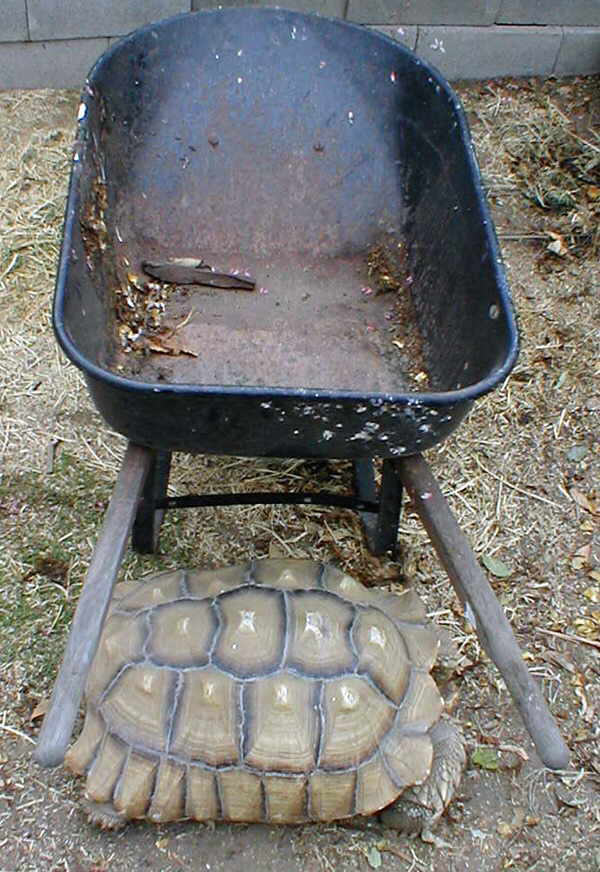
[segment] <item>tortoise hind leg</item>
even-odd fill
[[[433,827],[454,796],[466,764],[466,756],[462,731],[456,724],[446,718],[442,718],[430,731],[433,748],[433,757],[431,771],[428,777],[422,784],[411,787],[404,791],[399,798],[381,812],[380,819],[384,825],[397,829],[404,833],[426,833]]]

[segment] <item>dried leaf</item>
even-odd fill
[[[591,543],[581,547],[575,552],[571,562],[573,569],[578,570],[590,564],[592,559],[591,550]]]
[[[510,752],[514,754],[518,757],[525,762],[529,760],[529,757],[526,751],[520,746],[509,743],[502,743],[498,746],[500,751],[506,752]]]
[[[566,657],[560,653],[555,651],[549,650],[542,655],[544,660],[560,667],[573,674],[576,670],[574,664]]]
[[[573,623],[577,634],[590,639],[598,639],[600,636],[600,623],[595,618],[596,614],[600,619],[600,613],[597,612],[588,617],[576,618]]]
[[[584,597],[596,604],[600,602],[600,586],[589,586],[583,593]]]
[[[481,559],[484,566],[493,576],[500,578],[506,578],[510,576],[513,570],[500,560],[489,555],[484,554]]]
[[[161,335],[148,339],[148,347],[152,352],[174,356],[185,355],[194,357],[198,357],[197,353],[185,347],[177,336],[171,330],[165,332]]]
[[[564,257],[568,251],[568,247],[564,237],[560,234],[552,231],[548,231],[548,235],[550,236],[552,241],[547,246],[547,250],[560,257]]]
[[[514,812],[513,817],[510,823],[503,821],[499,821],[497,825],[497,832],[504,837],[510,837],[520,830],[526,823],[525,809],[521,807],[517,807]]]
[[[556,784],[554,787],[555,796],[560,805],[575,808],[585,805],[585,800],[576,797],[573,791],[569,791]]]
[[[379,869],[382,865],[382,859],[381,854],[379,850],[375,845],[371,845],[368,850],[367,855],[367,861],[369,866],[374,869]]]
[[[594,515],[596,511],[596,506],[584,493],[575,488],[571,488],[569,492],[572,499],[583,509]]]
[[[30,722],[32,723],[37,720],[45,716],[49,709],[50,705],[50,698],[41,698],[33,710],[30,716]]]
[[[471,756],[471,760],[472,764],[481,768],[488,770],[497,770],[499,767],[499,758],[497,752],[492,748],[480,747],[475,750]]]
[[[517,806],[514,810],[511,825],[513,829],[520,829],[526,821],[526,811],[524,807]]]

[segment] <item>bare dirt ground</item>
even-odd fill
[[[317,872],[328,870],[480,870],[484,872],[600,869],[600,762],[598,741],[600,620],[599,512],[598,245],[600,97],[597,78],[557,82],[488,82],[461,88],[500,237],[520,323],[522,350],[516,369],[504,385],[479,403],[457,433],[428,456],[452,507],[486,569],[573,753],[569,770],[555,774],[543,768],[497,673],[482,651],[409,505],[401,523],[402,560],[397,564],[367,555],[357,522],[349,513],[306,508],[259,507],[170,513],[165,525],[160,556],[127,555],[122,578],[179,565],[217,566],[267,554],[330,559],[365,582],[389,586],[405,581],[414,585],[451,643],[446,672],[461,693],[456,713],[465,727],[470,761],[458,797],[437,827],[438,846],[401,838],[374,826],[366,831],[343,826],[133,825],[114,835],[90,827],[79,806],[80,784],[63,770],[44,771],[31,762],[31,753],[97,532],[123,450],[123,439],[108,432],[91,404],[80,377],[58,352],[51,332],[50,307],[78,95],[66,92],[0,93],[0,280],[2,369],[0,380],[0,872],[132,872],[136,870],[265,870]],[[173,473],[172,493],[194,490],[348,485],[350,470],[343,462],[328,471],[311,462],[179,457]]]

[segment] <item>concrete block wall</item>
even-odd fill
[[[491,78],[501,76],[560,76],[600,73],[600,0],[286,0],[279,0],[279,6],[341,18],[363,25],[375,27],[403,43],[434,64],[450,80]],[[221,6],[277,5],[277,0],[94,0],[0,0],[0,89],[23,88],[80,88],[91,65],[115,38],[143,25],[177,13]]]

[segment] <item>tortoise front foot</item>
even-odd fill
[[[90,822],[104,830],[119,830],[126,826],[128,819],[126,816],[116,811],[113,805],[107,802],[101,803],[91,800],[85,799],[82,804]]]
[[[466,764],[466,755],[462,730],[447,718],[443,718],[431,730],[430,735],[433,746],[433,757],[431,770],[428,777],[422,784],[411,787],[404,791],[399,798],[380,813],[380,818],[383,824],[407,834],[419,834],[427,841],[438,841],[431,834],[432,829],[454,796]]]

